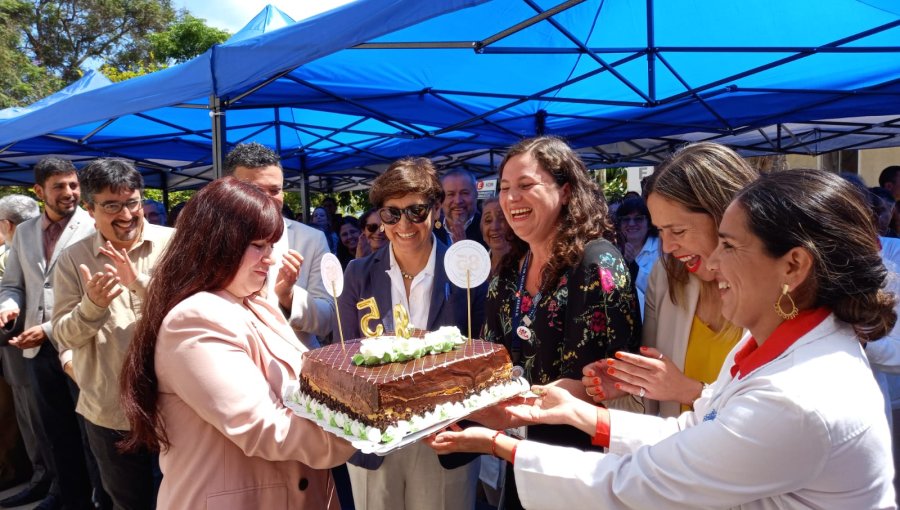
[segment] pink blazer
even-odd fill
[[[164,476],[158,499],[160,510],[185,509],[339,509],[339,504],[328,469],[345,462],[354,451],[348,443],[329,434],[284,407],[281,399],[283,384],[299,376],[302,352],[307,349],[298,340],[282,315],[260,298],[254,297],[241,301],[224,291],[199,293],[178,304],[166,317],[160,330],[155,356],[156,371],[159,382],[159,408],[171,446],[160,455],[160,463]]]

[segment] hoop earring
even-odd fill
[[[782,288],[782,293],[774,305],[775,310],[779,317],[785,320],[790,320],[796,318],[799,312],[799,311],[793,299],[789,293],[789,286],[785,283]],[[786,296],[791,306],[791,310],[788,312],[783,311],[782,300]]]
[[[436,220],[434,223],[434,227],[435,229],[439,229],[442,227],[442,223],[440,220]]]
[[[385,230],[384,224],[380,224],[382,225],[379,225],[379,232],[383,233]]]

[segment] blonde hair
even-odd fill
[[[657,168],[645,191],[646,197],[653,193],[678,204],[693,212],[706,214],[713,218],[718,228],[727,207],[739,192],[759,177],[759,173],[734,151],[724,145],[708,142],[700,142],[683,147],[674,153]],[[689,275],[684,265],[670,256],[663,256],[662,261],[667,274],[670,298],[675,305],[683,298]]]

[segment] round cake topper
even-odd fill
[[[449,280],[455,285],[462,288],[467,288],[467,270],[468,272],[468,288],[476,287],[486,280],[490,271],[490,260],[487,250],[480,244],[471,240],[462,240],[452,244],[445,254],[444,267]]]
[[[322,278],[326,291],[331,295],[336,298],[342,293],[344,280],[342,268],[338,258],[333,253],[327,253],[322,256],[320,263],[320,270]]]

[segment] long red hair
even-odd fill
[[[179,216],[177,230],[154,270],[147,294],[145,309],[137,325],[135,336],[129,347],[121,375],[121,404],[131,426],[131,432],[119,446],[124,450],[136,450],[143,446],[155,451],[169,446],[164,425],[157,411],[158,385],[155,369],[155,350],[158,332],[165,317],[179,302],[199,292],[223,289],[231,282],[250,243],[261,239],[274,242],[281,237],[284,227],[280,207],[275,200],[255,186],[229,176],[212,182],[196,194],[186,205]]]

